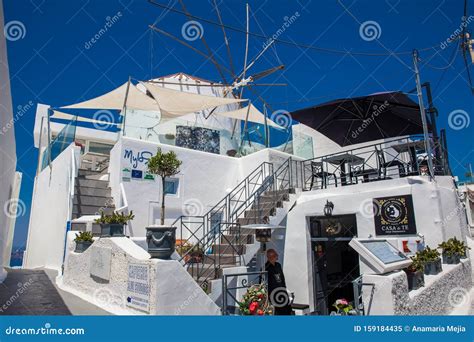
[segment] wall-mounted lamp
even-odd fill
[[[327,202],[324,207],[324,215],[328,217],[332,216],[333,208],[334,210],[334,205],[331,201],[327,200]]]

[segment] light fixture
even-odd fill
[[[333,213],[334,206],[333,202],[332,202],[328,200],[327,201],[324,207],[324,215],[328,217],[332,216],[332,211]]]
[[[282,229],[286,228],[283,226],[279,226],[267,223],[263,223],[261,224],[252,224],[241,226],[241,229],[249,232],[254,233],[257,241],[263,243],[269,242],[271,239],[272,230],[275,229]]]
[[[285,229],[285,226],[281,226],[275,225],[268,223],[258,223],[256,224],[250,224],[241,226],[241,230],[246,231],[250,233],[254,233],[257,241],[260,242],[260,249],[259,251],[261,263],[261,271],[265,271],[265,263],[266,243],[270,241],[271,239],[272,230],[277,229]],[[264,218],[263,221],[266,222],[270,221]]]

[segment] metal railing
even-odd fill
[[[366,309],[364,304],[363,295],[363,287],[365,286],[369,286],[371,291],[368,302],[371,303],[374,294],[375,288],[375,284],[371,283],[363,283],[363,275],[360,276],[352,281],[353,286],[354,300],[354,310],[356,313],[356,315],[366,315]]]
[[[260,197],[272,190],[287,190],[302,185],[301,177],[297,176],[301,174],[301,165],[289,158],[278,167],[276,172],[272,163],[264,162],[253,171],[228,194],[203,216],[181,216],[173,224],[177,229],[177,250],[181,256],[180,260],[199,284],[207,291],[209,280],[219,278],[221,266],[226,264],[242,265],[242,241],[249,241],[248,235],[242,235],[238,220],[243,217],[245,212],[257,204]],[[271,203],[281,201],[284,194],[273,191],[273,195],[268,195]],[[256,214],[254,223],[263,218]],[[195,255],[198,250],[202,255],[196,258]],[[257,211],[262,210],[258,205]]]
[[[379,180],[398,178],[416,175],[430,175],[427,161],[428,157],[424,149],[424,141],[417,136],[389,140],[379,143],[339,152],[303,161],[303,190],[321,189],[348,185]],[[434,145],[432,158],[434,170],[434,175],[449,175],[450,173],[447,161],[447,153],[443,145],[438,143]]]
[[[238,294],[237,292],[240,290],[249,288],[256,284],[267,283],[267,271],[255,271],[257,272],[235,273],[231,274],[223,275],[222,280],[222,305],[221,309],[223,315],[237,314],[238,308],[239,299],[237,298]],[[229,277],[232,283],[229,285]],[[229,303],[229,296],[231,300],[231,303]]]

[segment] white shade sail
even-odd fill
[[[54,111],[53,115],[49,118],[56,119],[69,120],[73,120],[76,116],[78,122],[84,122],[102,125],[104,126],[107,125],[121,125],[116,123],[110,122],[106,120],[102,120],[92,119],[80,116],[65,113],[56,111]]]
[[[107,109],[122,110],[126,99],[126,107],[135,109],[153,111],[158,111],[159,107],[155,100],[138,90],[131,82],[129,88],[128,85],[128,81],[121,86],[105,94],[89,100],[66,106],[60,108],[100,109]],[[127,86],[128,87],[128,95],[127,92]]]
[[[224,112],[219,112],[214,115],[219,115],[231,118],[245,121],[247,117],[247,111],[248,113],[248,121],[264,125],[265,123],[265,118],[264,114],[259,111],[256,107],[251,104],[243,108],[234,111]],[[267,117],[267,125],[280,129],[283,129],[284,127],[278,125],[272,121]]]
[[[163,116],[180,116],[191,113],[220,106],[246,101],[245,99],[239,99],[227,98],[203,95],[185,92],[166,88],[147,82],[140,82],[149,91],[158,103]]]

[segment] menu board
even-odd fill
[[[376,257],[385,264],[389,264],[402,261],[408,260],[407,256],[406,256],[388,242],[385,240],[377,240],[373,241],[367,240],[361,240],[360,243],[372,253]]]

